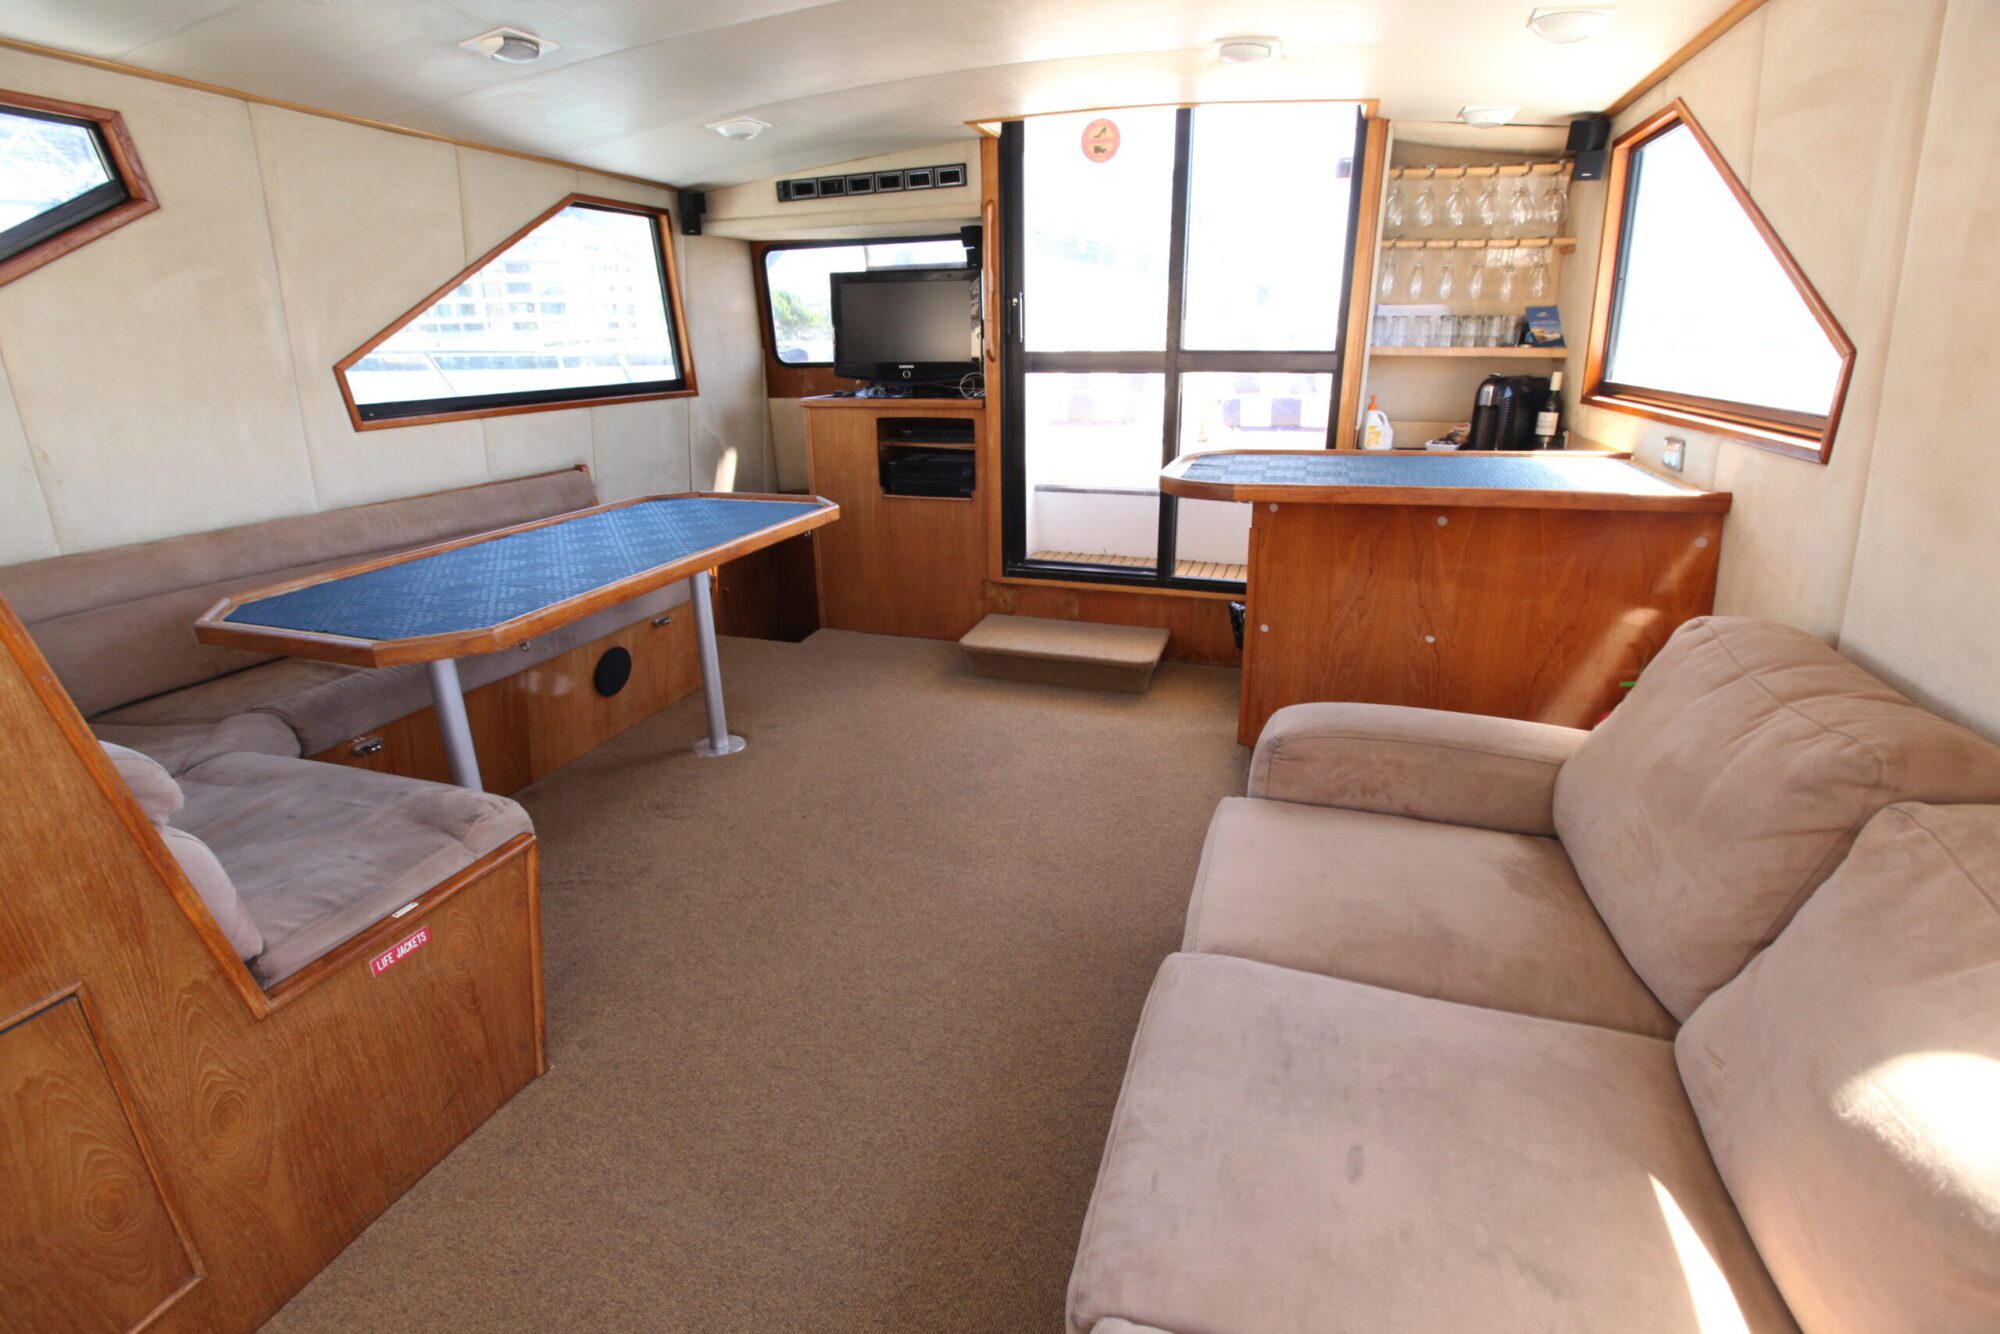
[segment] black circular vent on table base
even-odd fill
[[[593,674],[594,688],[599,695],[607,698],[617,695],[628,683],[632,673],[632,658],[630,652],[622,647],[615,647],[606,651],[597,662]]]

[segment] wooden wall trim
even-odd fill
[[[144,68],[119,61],[0,36],[0,48],[191,90],[281,109],[365,128],[561,168],[587,172],[606,178],[678,193],[681,187],[662,180],[604,169],[577,162],[414,128]]]
[[[112,167],[129,196],[124,202],[53,235],[0,263],[0,286],[9,283],[161,207],[123,118],[119,111],[16,92],[0,92],[0,108],[14,107],[94,122],[112,159]]]
[[[1372,116],[1368,121],[1362,161],[1356,168],[1365,172],[1358,210],[1353,222],[1354,236],[1346,328],[1343,341],[1340,384],[1336,388],[1334,411],[1339,413],[1333,448],[1356,449],[1362,390],[1365,384],[1375,293],[1374,270],[1378,243],[1383,189],[1388,167],[1388,121]]]
[[[1603,115],[1615,117],[1631,107],[1642,97],[1756,10],[1762,7],[1766,0],[1738,0],[1731,7],[1604,109]]]

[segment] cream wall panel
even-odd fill
[[[1985,0],[1952,0],[1946,18],[1911,219],[1909,249],[1882,393],[1883,412],[1841,641],[1842,649],[1933,707],[2000,737],[2000,598],[1994,578],[2000,567],[2000,455],[1990,443],[2000,414],[2000,378],[1994,374],[1995,312],[2000,310],[2000,252],[1992,240],[1991,221],[2000,217],[2000,175],[1994,171],[1993,145],[2000,140],[2000,84],[1991,77],[1990,54],[2000,50],[2000,8]]]
[[[803,400],[790,398],[770,398],[768,407],[773,449],[773,463],[778,489],[785,491],[804,491],[809,486],[809,468]]]
[[[669,399],[589,408],[594,446],[593,470],[600,501],[609,502],[645,495],[678,493],[694,489],[689,459],[689,399]]]
[[[487,418],[478,423],[483,429],[486,477],[497,480],[582,465],[595,465],[595,449],[590,412],[586,407]]]
[[[682,272],[690,307],[702,313],[698,320],[691,315],[691,341],[702,394],[691,401],[692,465],[696,490],[771,490],[768,402],[763,381],[763,351],[749,246],[745,242],[704,236],[683,239]]]
[[[313,507],[313,484],[305,463],[271,245],[259,199],[258,166],[244,103],[12,52],[0,52],[0,87],[120,109],[164,207],[0,289],[0,355],[6,362],[22,427],[40,463],[39,477],[56,539],[68,551],[185,533]]]
[[[576,170],[460,148],[454,154],[458,175],[465,264],[469,264],[502,242],[563,197],[579,190]],[[439,273],[432,285],[448,275]]]
[[[58,554],[59,549],[32,452],[15,407],[11,386],[7,379],[4,366],[0,364],[0,565]]]
[[[465,265],[457,152],[453,147],[261,105],[251,106],[299,385],[307,441],[321,507],[332,508],[475,483],[486,479],[485,443],[478,420],[357,432],[346,413],[331,367]]]

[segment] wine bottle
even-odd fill
[[[1561,393],[1563,374],[1559,371],[1552,373],[1547,395],[1536,416],[1534,430],[1535,448],[1543,450],[1554,448],[1561,430],[1562,414],[1562,398]]]

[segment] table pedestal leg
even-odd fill
[[[713,612],[710,597],[712,580],[705,570],[692,575],[690,584],[696,627],[700,669],[710,736],[694,746],[697,754],[706,757],[724,756],[743,750],[747,744],[743,737],[730,734],[726,721]]]
[[[454,659],[439,659],[427,663],[435,713],[453,784],[475,790],[483,789],[459,675]]]

